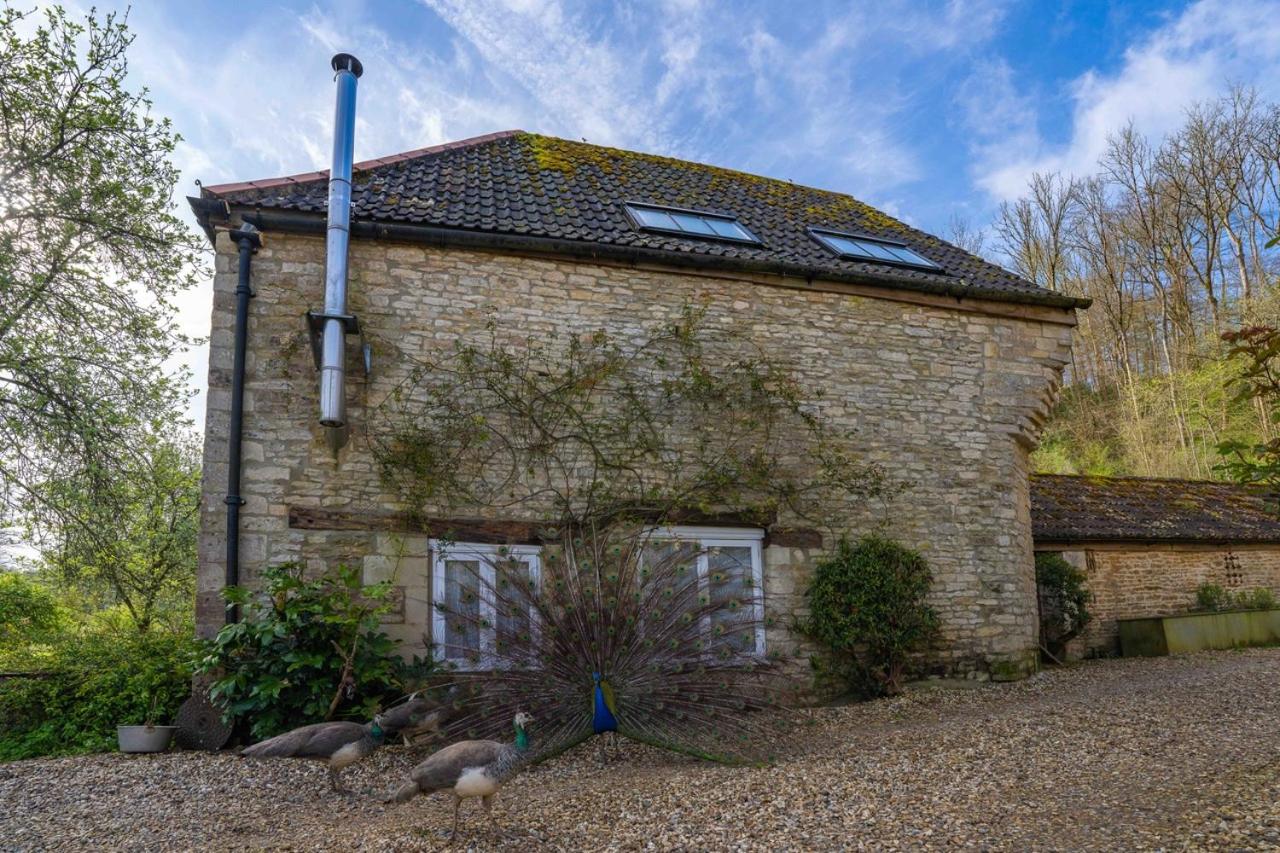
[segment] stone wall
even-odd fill
[[[1073,657],[1119,653],[1117,620],[1168,615],[1187,612],[1195,605],[1197,588],[1204,583],[1217,584],[1232,592],[1265,587],[1280,598],[1280,546],[1210,546],[1118,545],[1089,548],[1052,548],[1086,573],[1088,586],[1094,597],[1089,609],[1094,618],[1083,634],[1072,642],[1068,651]]]
[[[824,413],[831,422],[856,430],[864,456],[912,486],[889,505],[831,507],[832,522],[855,535],[882,525],[887,533],[925,551],[936,576],[933,601],[943,620],[943,642],[936,655],[937,671],[1016,677],[1034,666],[1037,624],[1028,502],[1027,457],[1069,356],[1072,313],[1056,309],[975,303],[940,297],[877,298],[810,287],[779,287],[753,280],[356,240],[351,247],[350,305],[373,348],[373,375],[366,381],[355,352],[350,352],[349,409],[352,439],[337,456],[327,448],[316,419],[316,376],[302,315],[322,304],[324,243],[320,237],[268,233],[254,261],[245,400],[241,576],[249,584],[268,563],[299,559],[315,572],[335,562],[362,563],[370,581],[394,573],[400,602],[393,629],[411,653],[422,653],[429,622],[427,537],[411,530],[319,530],[290,525],[290,507],[386,515],[403,508],[379,479],[363,434],[367,414],[405,375],[406,356],[480,334],[491,315],[513,340],[529,335],[578,334],[601,328],[625,336],[672,317],[691,300],[706,304],[708,322],[747,331],[758,344],[824,393]],[[227,235],[219,233],[211,346],[198,619],[204,634],[221,624],[227,434],[236,256]],[[817,550],[765,543],[766,604],[781,626],[768,636],[769,647],[805,664],[802,646],[785,628],[803,613],[803,593]]]

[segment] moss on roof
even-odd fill
[[[1040,542],[1138,541],[1227,543],[1280,542],[1280,510],[1274,497],[1261,489],[1223,482],[1150,478],[1035,475],[1031,478],[1033,535]]]
[[[508,131],[359,164],[353,178],[352,215],[354,221],[391,222],[596,244],[687,257],[690,263],[727,261],[813,277],[888,277],[920,290],[1068,306],[1080,303],[1040,288],[1003,269],[886,214],[849,195],[721,167],[518,131]],[[315,174],[204,188],[203,194],[236,206],[323,214],[327,201],[325,174]],[[622,208],[626,200],[734,216],[760,238],[760,245],[638,230]],[[858,233],[901,242],[938,265],[932,270],[838,257],[810,236],[810,227]]]

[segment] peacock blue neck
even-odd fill
[[[617,721],[615,715],[615,702],[611,686],[603,679],[599,673],[593,673],[594,690],[593,715],[593,730],[595,734],[617,731]]]
[[[517,750],[524,751],[528,749],[529,743],[528,736],[523,726],[515,724],[515,746]]]
[[[371,739],[376,743],[380,743],[384,738],[385,734],[383,729],[376,722],[371,725],[370,734]]]

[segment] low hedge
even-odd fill
[[[195,645],[190,632],[154,629],[145,633],[105,618],[54,637],[29,668],[39,669],[41,677],[0,678],[0,760],[63,755],[116,749],[116,725],[145,723],[149,715],[155,723],[169,723],[189,693]]]

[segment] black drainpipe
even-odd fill
[[[236,315],[234,333],[234,353],[231,408],[228,444],[228,488],[224,502],[227,506],[225,587],[239,585],[239,524],[240,508],[245,502],[240,494],[241,470],[241,439],[243,416],[243,404],[249,299],[255,296],[250,286],[251,258],[261,245],[260,235],[253,225],[246,223],[229,234],[239,247],[239,270],[236,291]],[[225,622],[229,624],[239,621],[239,606],[228,603],[225,613]]]

